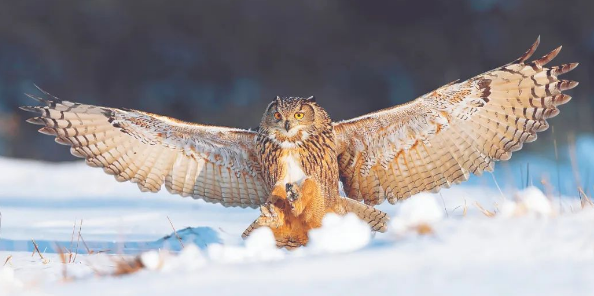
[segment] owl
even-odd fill
[[[437,190],[467,180],[471,173],[476,175],[493,170],[496,161],[506,160],[525,143],[535,141],[538,133],[549,128],[546,120],[559,114],[558,106],[568,102],[571,97],[561,92],[576,87],[577,81],[559,80],[558,76],[574,69],[577,63],[545,67],[559,53],[561,46],[537,60],[528,61],[540,42],[538,38],[527,52],[512,62],[464,81],[449,83],[410,102],[344,121],[334,122],[313,97],[277,97],[267,106],[257,131],[190,123],[137,110],[109,108],[63,101],[43,91],[42,97],[28,95],[44,105],[20,107],[39,114],[27,121],[42,126],[39,132],[57,137],[56,142],[70,146],[71,154],[85,159],[88,165],[101,168],[121,182],[132,181],[143,191],[158,192],[164,185],[169,192],[231,207],[259,207],[261,213],[242,235],[246,238],[257,227],[270,227],[279,247],[294,248],[308,244],[308,231],[321,226],[324,215],[331,212],[340,215],[354,213],[375,231],[386,231],[389,217],[373,207],[386,201],[393,204],[420,192]],[[341,180],[346,194],[342,196],[338,188]]]

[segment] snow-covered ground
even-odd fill
[[[0,158],[0,295],[319,295],[594,295],[594,210],[573,197],[548,197],[536,188],[501,193],[493,187],[462,185],[434,194],[420,194],[395,206],[387,204],[379,207],[393,216],[388,233],[374,234],[354,216],[326,216],[323,228],[311,232],[311,245],[291,252],[275,249],[270,230],[260,229],[247,241],[241,241],[240,234],[258,215],[258,210],[223,207],[162,192],[157,194],[141,194],[134,184],[118,183],[100,170],[87,167],[82,163],[49,164]],[[109,276],[116,268],[116,263],[140,253],[145,269],[134,274],[119,277]],[[33,254],[33,238],[44,256]],[[173,232],[171,223],[183,241],[184,248]],[[492,182],[492,176],[486,175],[481,182]],[[65,259],[61,259],[59,250],[63,250]]]

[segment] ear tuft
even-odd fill
[[[306,101],[309,102],[316,102],[316,98],[313,96],[311,96],[307,98]]]

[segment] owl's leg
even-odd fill
[[[242,238],[247,238],[251,232],[258,228],[263,227],[268,227],[272,229],[276,229],[283,226],[284,213],[277,207],[271,202],[268,202],[260,206],[261,214],[255,221],[251,223],[249,227],[242,233]]]
[[[275,204],[271,203],[266,203],[260,207],[261,212],[261,216],[255,221],[261,226],[267,226],[273,228],[277,228],[282,226],[284,218],[284,214],[282,210],[278,208]]]

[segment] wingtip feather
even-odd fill
[[[558,47],[542,57],[532,62],[533,63],[539,66],[543,66],[550,62],[551,61],[558,55],[562,48],[562,46],[560,46]]]
[[[524,62],[532,56],[538,47],[540,43],[540,35],[539,35],[536,40],[528,50],[521,56],[513,62],[511,63],[513,64],[518,63],[522,63]]]
[[[569,64],[565,64],[558,66],[551,67],[553,74],[557,76],[560,75],[567,73],[575,69],[579,64],[580,63],[567,63]]]
[[[44,125],[46,124],[42,117],[34,117],[26,120],[26,122],[37,125]]]
[[[33,85],[40,91],[46,95],[51,97],[54,101],[58,102],[62,102],[62,100],[58,98],[46,91],[37,85],[35,84]]]
[[[40,103],[47,105],[51,104],[49,103],[51,102],[47,100],[38,96],[36,96],[31,94],[25,93],[26,96],[39,102]]]
[[[53,128],[47,127],[43,127],[38,130],[38,132],[39,132],[46,135],[53,135],[53,136],[57,135],[57,133]]]
[[[41,111],[39,107],[33,106],[21,106],[18,108],[24,111],[35,113],[41,113]]]

